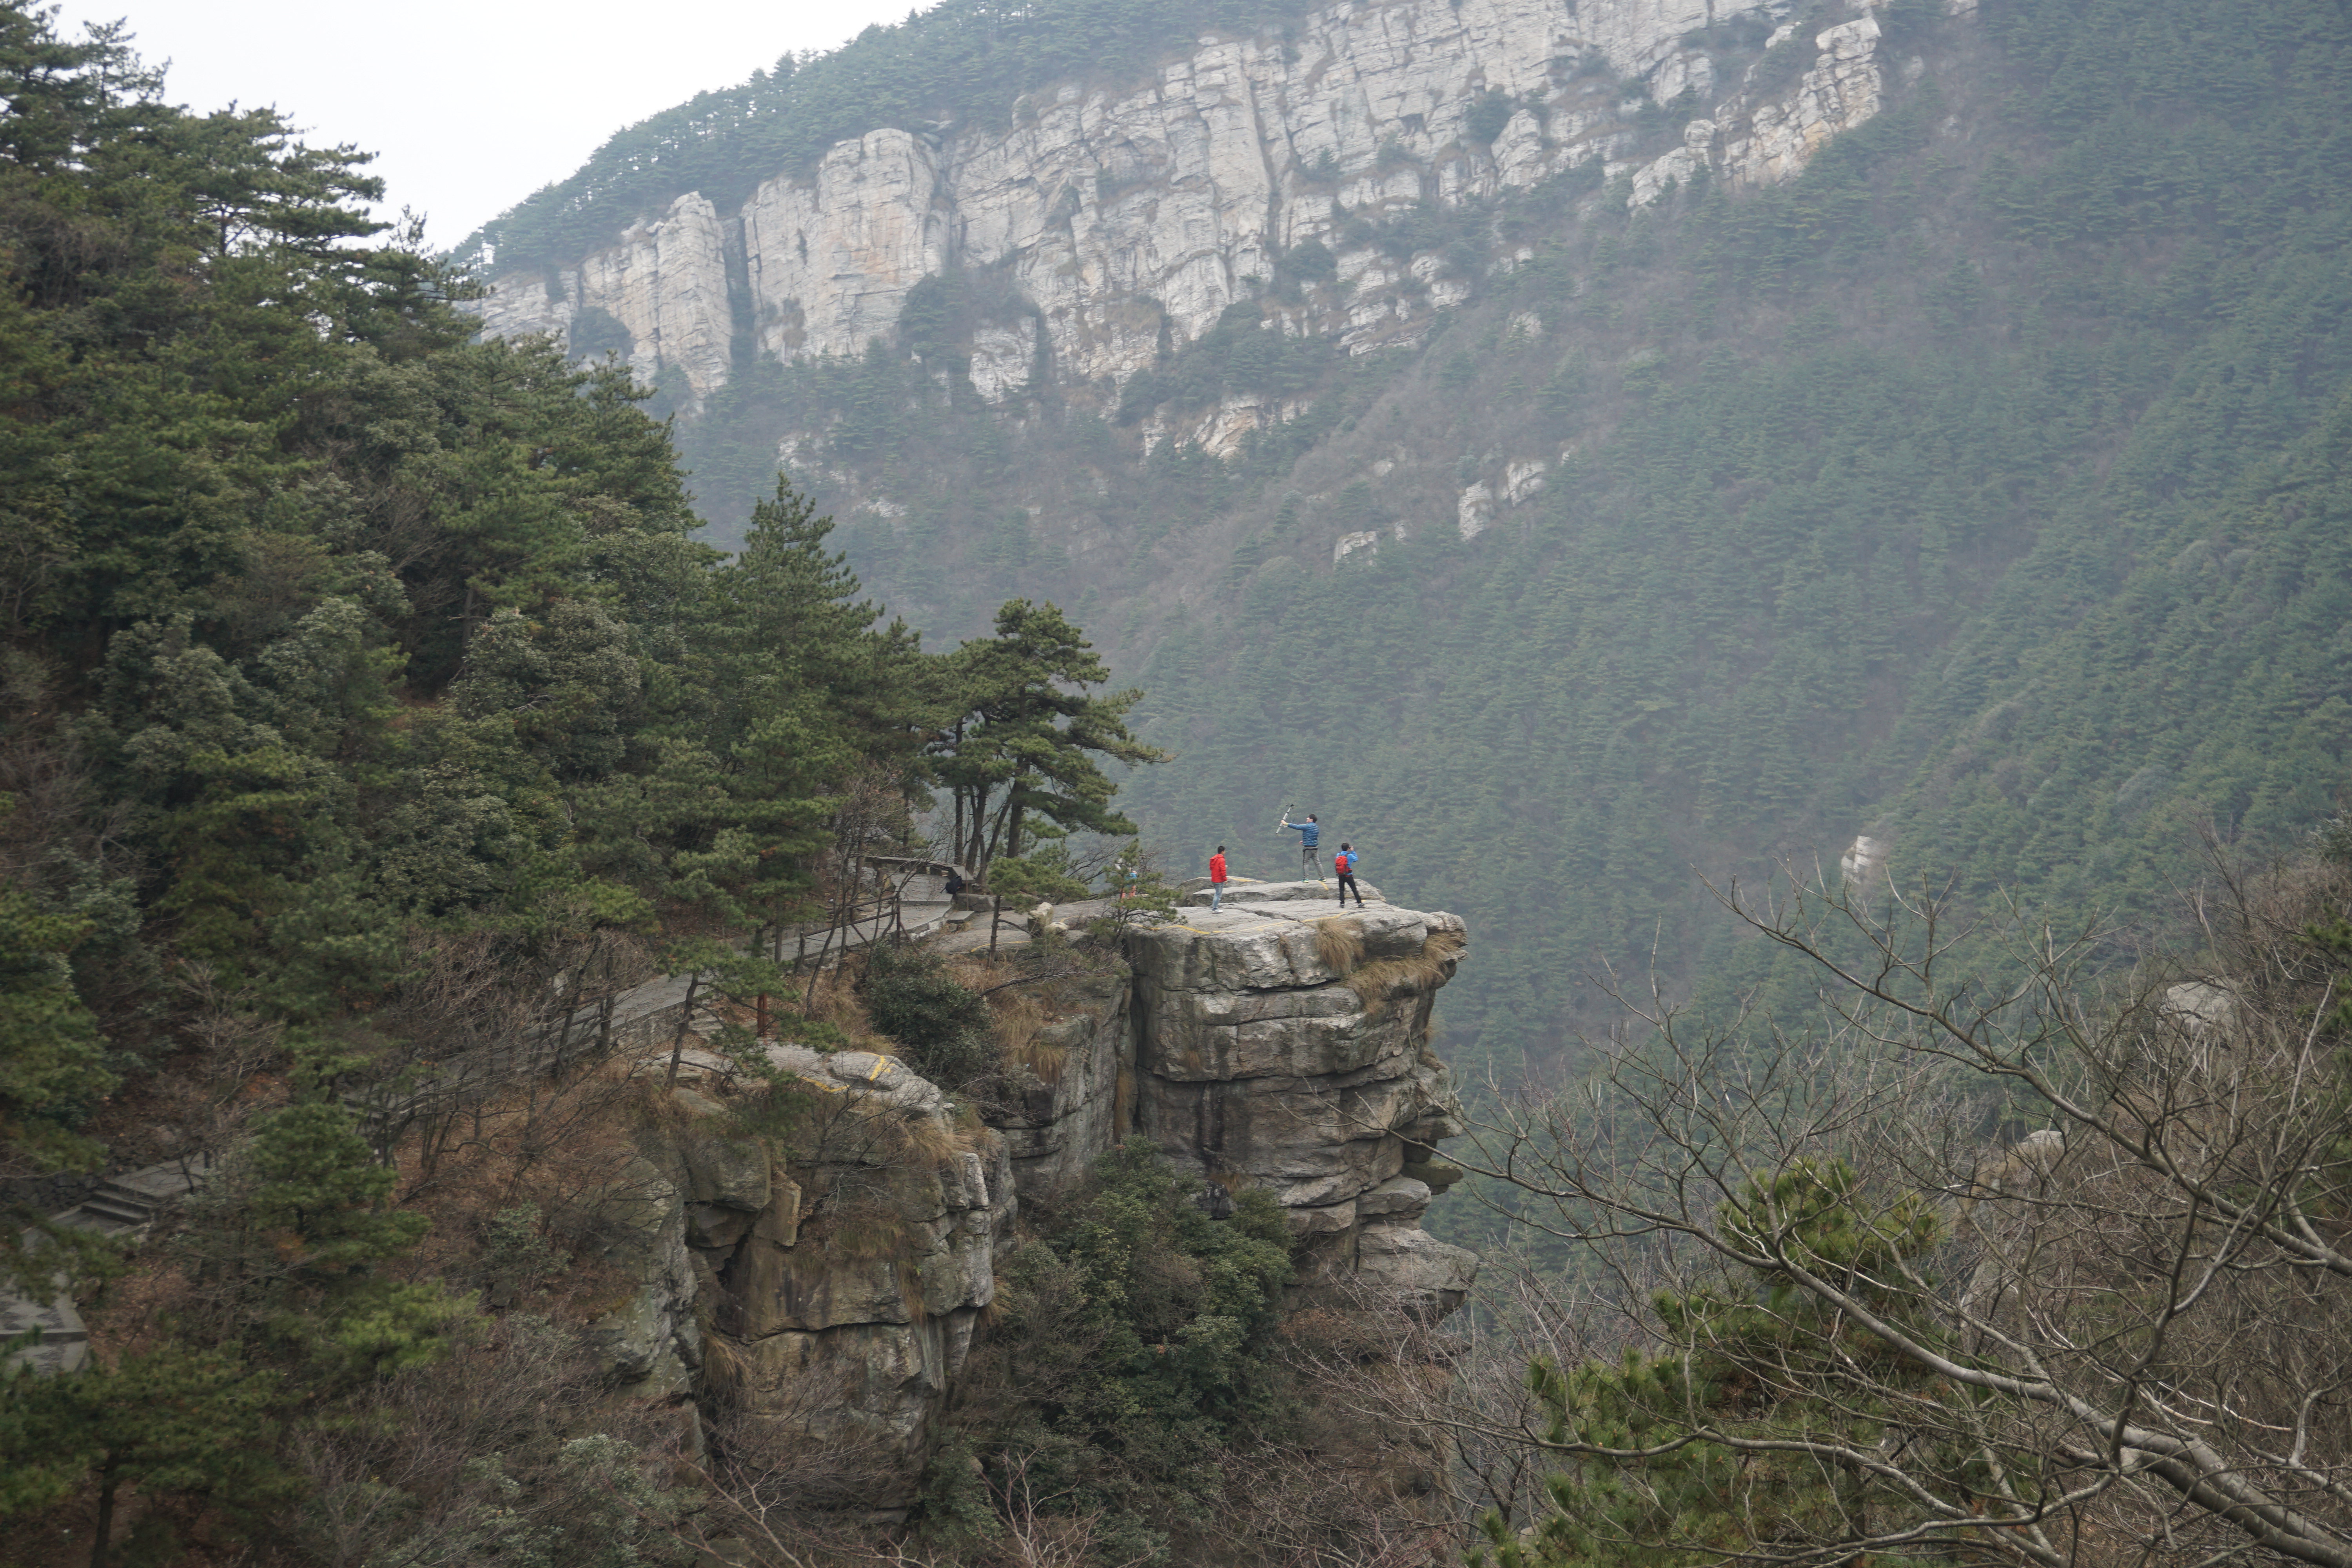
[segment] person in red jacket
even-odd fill
[[[1220,845],[1209,862],[1209,872],[1213,893],[1212,907],[1213,913],[1221,907],[1222,889],[1228,879],[1224,845]]]
[[[1339,852],[1333,858],[1339,883],[1339,903],[1341,908],[1345,907],[1349,891],[1354,890],[1359,908],[1364,907],[1364,900],[1360,888],[1356,882],[1354,872],[1360,858],[1353,850],[1350,843],[1343,842]]]

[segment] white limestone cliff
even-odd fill
[[[1774,94],[1717,96],[1711,60],[1690,36],[1737,17],[1780,21],[1790,0],[1346,0],[1308,15],[1286,35],[1210,36],[1142,83],[1051,87],[1023,98],[1005,128],[933,134],[887,127],[834,146],[808,176],[779,173],[731,216],[690,193],[572,267],[499,277],[479,309],[489,334],[572,333],[594,310],[626,331],[630,367],[647,383],[675,371],[689,409],[729,379],[739,302],[757,353],[779,358],[856,353],[889,331],[910,288],[950,267],[999,271],[1035,310],[973,348],[972,382],[992,402],[1025,389],[1041,348],[1051,375],[1063,385],[1118,384],[1275,276],[1277,254],[1314,239],[1334,248],[1347,289],[1314,289],[1282,328],[1332,334],[1352,353],[1418,338],[1432,314],[1469,289],[1432,254],[1401,263],[1342,237],[1344,224],[1430,203],[1449,206],[1528,186],[1594,159],[1643,202],[1706,166],[1734,186],[1792,179],[1827,141],[1877,114],[1885,98],[1880,30],[1869,11],[1813,34],[1814,58],[1792,87]],[[1714,105],[1688,126],[1683,147],[1634,164],[1624,112],[1629,93],[1666,101],[1688,88]],[[1227,409],[1187,437],[1229,447],[1286,409]],[[1472,136],[1467,117],[1489,90],[1523,100],[1491,145]],[[729,247],[739,247],[738,284],[730,285]]]

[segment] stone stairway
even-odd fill
[[[165,1163],[110,1177],[75,1206],[52,1217],[59,1226],[112,1236],[136,1234],[151,1225],[162,1205],[200,1186],[212,1174],[213,1160],[208,1155]],[[38,1376],[78,1371],[88,1360],[88,1333],[61,1278],[55,1295],[45,1300],[0,1286],[0,1344],[38,1330],[39,1340],[17,1349],[0,1361],[0,1376],[29,1365]],[[28,1248],[44,1244],[39,1232],[26,1233]]]
[[[203,1184],[212,1173],[212,1159],[206,1156],[166,1163],[107,1178],[72,1208],[52,1217],[58,1226],[105,1235],[132,1235],[146,1228],[163,1205]],[[0,1344],[38,1329],[39,1340],[0,1358],[0,1375],[16,1365],[29,1365],[42,1375],[77,1371],[88,1361],[87,1332],[61,1279],[58,1293],[45,1302],[0,1287]],[[896,933],[916,941],[931,939],[971,918],[940,893],[903,900],[894,914],[878,914],[834,931],[826,944],[821,924],[780,938],[779,952],[801,962],[831,961]],[[642,1051],[672,1039],[686,1005],[688,976],[665,976],[635,988],[616,999],[611,1021],[615,1041],[625,1050]],[[452,1086],[428,1083],[387,1104],[362,1093],[345,1097],[364,1117],[389,1115]],[[518,1066],[550,1064],[562,1056],[566,1041],[530,1043],[520,1048]]]

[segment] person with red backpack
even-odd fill
[[[1349,842],[1343,842],[1334,858],[1334,867],[1338,877],[1339,895],[1338,900],[1340,907],[1345,907],[1349,891],[1354,889],[1359,908],[1364,907],[1364,900],[1360,888],[1356,882],[1354,872],[1360,858]]]
[[[1222,889],[1228,879],[1225,846],[1220,845],[1209,862],[1209,874],[1213,897],[1211,909],[1213,913],[1221,907]]]

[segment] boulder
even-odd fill
[[[886,1105],[909,1115],[930,1116],[940,1114],[946,1102],[941,1090],[892,1058],[865,1051],[822,1052],[792,1043],[768,1044],[763,1051],[772,1064],[826,1093],[852,1093],[869,1104]]]
[[[737,1353],[737,1402],[744,1425],[736,1440],[749,1447],[825,1454],[856,1476],[858,1500],[866,1509],[904,1508],[915,1500],[930,1425],[969,1348],[974,1313],[968,1309],[921,1324],[860,1324],[823,1332],[778,1332],[757,1341]]]
[[[726,1112],[719,1104],[689,1089],[674,1090],[672,1099],[689,1119],[677,1130],[677,1144],[685,1170],[688,1201],[699,1205],[713,1205],[753,1215],[765,1207],[769,1200],[771,1153],[757,1137],[732,1134],[727,1130]]]
[[[1400,1307],[1425,1321],[1433,1321],[1457,1310],[1466,1299],[1478,1269],[1476,1254],[1436,1239],[1410,1221],[1367,1226],[1360,1240],[1354,1279],[1355,1288]]]
[[[1330,1205],[1287,1207],[1284,1212],[1294,1237],[1301,1239],[1347,1233],[1355,1229],[1359,1214],[1358,1203],[1351,1200]]]
[[[901,1510],[914,1500],[929,1425],[969,1348],[974,1321],[995,1298],[993,1258],[1018,1205],[1007,1138],[991,1130],[958,1126],[940,1090],[892,1058],[866,1052],[823,1053],[784,1044],[769,1047],[770,1058],[821,1097],[796,1128],[793,1147],[761,1151],[795,1173],[763,1166],[765,1202],[736,1229],[717,1217],[733,1212],[716,1201],[688,1205],[687,1223],[712,1244],[698,1276],[734,1384],[733,1405],[746,1424],[739,1440],[848,1467],[866,1507]],[[749,1160],[729,1163],[724,1150],[702,1149],[688,1163],[714,1195],[749,1195]]]
[[[586,1253],[621,1276],[625,1295],[619,1303],[590,1324],[583,1334],[614,1383],[638,1385],[636,1392],[667,1395],[683,1394],[691,1389],[690,1369],[700,1363],[700,1335],[694,1318],[695,1273],[687,1254],[687,1214],[677,1187],[649,1159],[633,1154],[597,1203]]]
[[[740,1209],[706,1203],[689,1203],[686,1206],[688,1245],[699,1249],[730,1249],[736,1246],[755,1223],[755,1215]]]
[[[1418,1220],[1430,1205],[1433,1195],[1429,1184],[1409,1175],[1399,1175],[1384,1182],[1364,1194],[1357,1202],[1358,1212],[1366,1219]]]

